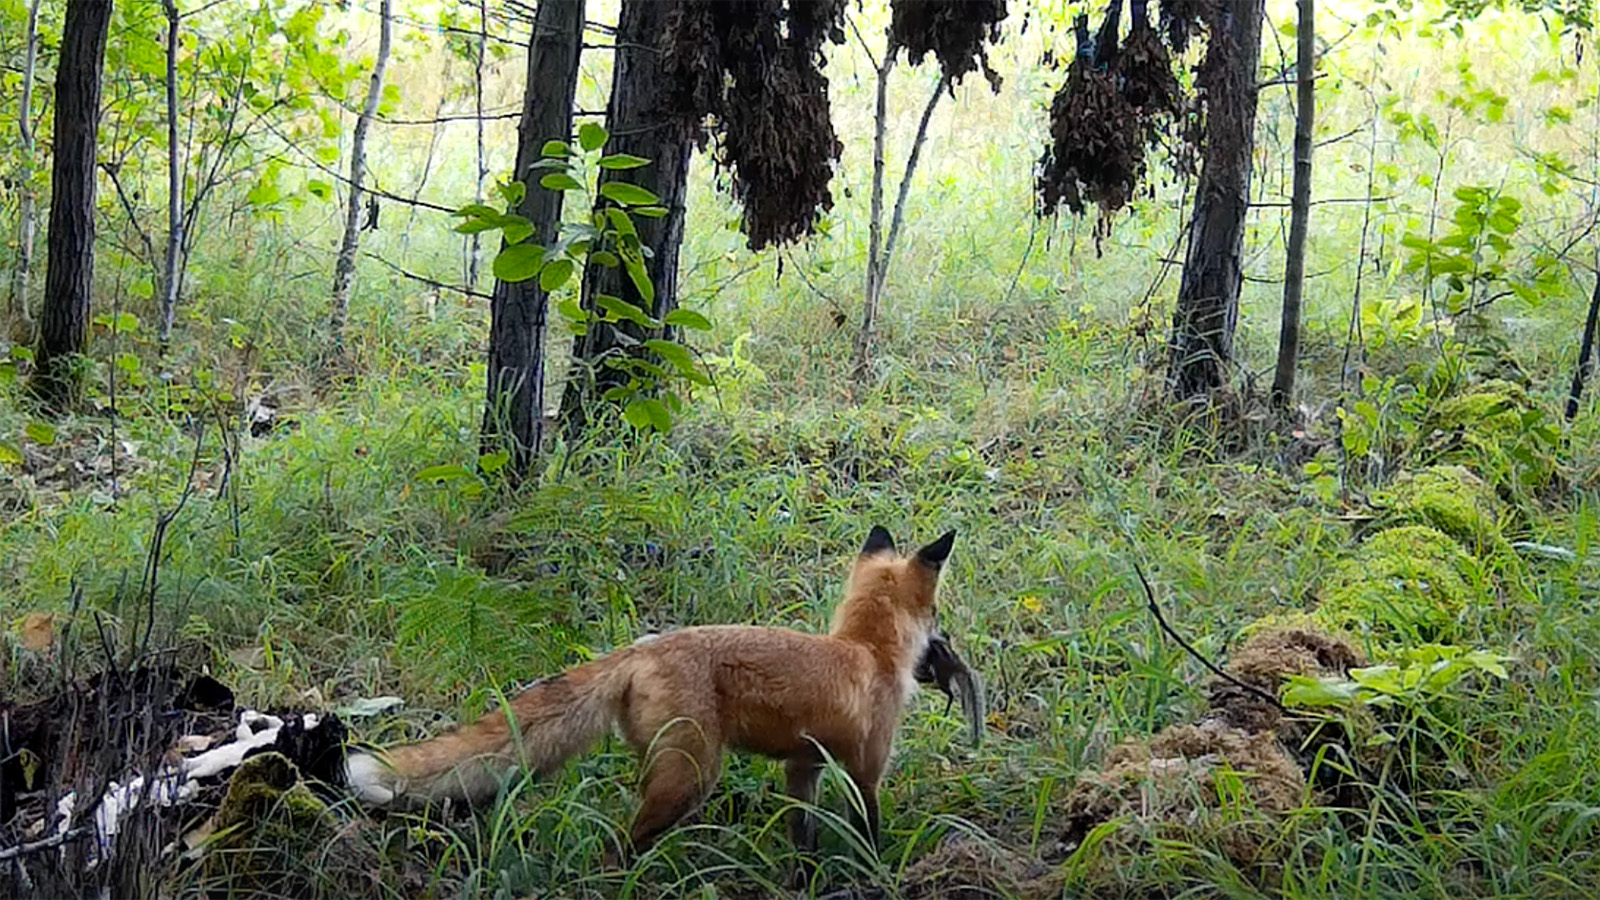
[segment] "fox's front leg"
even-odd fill
[[[880,831],[879,787],[887,763],[888,749],[886,745],[868,753],[867,758],[848,764],[845,768],[856,786],[861,798],[861,809],[857,810],[854,804],[850,805],[853,824],[875,853],[879,847]]]

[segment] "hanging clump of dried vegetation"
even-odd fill
[[[1000,24],[1007,14],[1005,0],[891,0],[892,17],[889,33],[892,45],[906,50],[910,63],[916,64],[931,52],[939,59],[942,73],[950,84],[958,83],[966,74],[981,69],[992,90],[998,92],[1002,80],[989,64],[984,45],[1000,40]]]
[[[1161,5],[1161,28],[1151,25],[1147,0],[1134,0],[1130,5],[1131,26],[1125,40],[1120,37],[1123,0],[1111,0],[1098,33],[1091,37],[1087,15],[1075,20],[1076,48],[1066,79],[1050,105],[1051,141],[1041,159],[1037,184],[1041,214],[1050,214],[1064,206],[1080,216],[1091,203],[1101,210],[1095,229],[1096,242],[1108,234],[1113,215],[1125,207],[1142,190],[1154,192],[1146,178],[1148,150],[1164,144],[1176,169],[1192,172],[1200,142],[1199,103],[1184,94],[1173,60],[1187,49],[1192,38],[1205,31],[1221,0],[1168,0]]]
[[[664,38],[663,74],[674,85],[670,102],[677,112],[699,119],[710,118],[711,127],[700,135],[701,150],[715,137],[718,172],[729,175],[731,192],[744,209],[743,226],[751,250],[793,241],[812,233],[821,212],[832,208],[831,175],[842,148],[832,124],[823,50],[825,42],[842,43],[845,0],[745,0],[736,4],[709,0],[681,0],[667,17]]]

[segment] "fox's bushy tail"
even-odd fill
[[[447,798],[477,804],[492,800],[505,773],[523,766],[538,774],[547,774],[597,742],[617,721],[632,675],[632,653],[625,649],[532,685],[509,702],[510,720],[504,708],[433,739],[372,753],[352,752],[346,762],[346,780],[357,797],[372,806],[412,807]]]

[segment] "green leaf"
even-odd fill
[[[503,237],[508,244],[521,244],[534,234],[534,228],[531,222],[513,222],[505,226],[503,232]]]
[[[29,439],[42,446],[50,446],[54,444],[58,435],[57,428],[45,422],[32,422],[24,427],[24,432]]]
[[[625,266],[627,273],[639,294],[646,304],[653,304],[655,297],[655,290],[648,273],[645,269],[642,260],[627,258]]]
[[[656,194],[644,188],[623,182],[608,182],[600,186],[599,193],[603,196],[625,206],[639,206],[660,205],[660,199]]]
[[[566,283],[573,273],[575,267],[571,259],[559,258],[546,264],[540,274],[540,287],[547,293],[552,292]]]
[[[602,157],[597,164],[602,168],[613,170],[627,170],[642,167],[649,164],[651,160],[628,154],[615,154]]]
[[[609,134],[605,128],[594,122],[585,122],[579,129],[578,137],[581,148],[586,152],[591,152],[603,146],[609,138]]]
[[[520,205],[526,196],[527,186],[523,181],[513,181],[498,184],[497,189],[508,206],[515,208]]]
[[[501,223],[494,220],[477,218],[467,220],[455,226],[452,230],[458,233],[467,234],[474,234],[501,228]]]
[[[539,274],[544,262],[545,248],[537,244],[519,243],[504,248],[495,258],[492,265],[492,271],[497,279],[508,282],[520,282],[529,280]]]
[[[673,342],[662,340],[650,340],[645,342],[645,346],[650,349],[675,368],[684,373],[690,373],[695,371],[695,363],[690,353],[683,345]]]
[[[595,305],[615,319],[631,321],[645,328],[657,327],[659,324],[638,306],[615,296],[602,294],[595,297]]]
[[[556,158],[565,158],[571,154],[570,146],[567,142],[558,140],[550,140],[545,143],[541,150],[541,156]]]
[[[315,179],[308,181],[306,187],[308,192],[320,199],[326,200],[332,196],[333,190],[331,184],[326,181]]]
[[[1290,677],[1283,695],[1284,705],[1296,707],[1319,707],[1343,705],[1355,699],[1359,690],[1360,686],[1354,682],[1341,679],[1324,680],[1297,675]]]
[[[0,442],[0,463],[19,466],[23,465],[25,461],[22,451],[11,444]]]
[[[673,310],[667,314],[664,320],[665,324],[669,326],[688,328],[693,330],[706,331],[712,330],[712,324],[706,317],[699,313],[691,310],[679,308]]]
[[[602,250],[597,250],[589,255],[589,261],[609,268],[615,268],[621,263],[616,255],[608,251]]]
[[[459,480],[472,477],[472,473],[459,463],[433,465],[420,471],[412,479],[418,482],[434,482]]]
[[[644,399],[642,403],[649,417],[651,425],[661,432],[667,432],[671,430],[673,422],[670,412],[661,401],[653,399]]]
[[[581,189],[580,183],[570,175],[564,172],[555,172],[543,176],[540,180],[540,185],[546,189],[559,191],[576,190]]]
[[[608,207],[605,211],[607,217],[620,235],[637,236],[637,232],[633,222],[627,211],[616,207]]]
[[[582,308],[575,299],[567,298],[557,304],[557,311],[570,321],[582,323],[588,321],[590,314]]]
[[[503,469],[510,459],[509,452],[502,450],[480,455],[479,467],[486,474],[492,475]]]
[[[636,429],[643,430],[651,426],[651,415],[645,407],[645,401],[641,399],[636,399],[625,406],[623,411],[624,419]]]
[[[641,206],[631,210],[632,214],[643,217],[655,219],[665,217],[669,211],[667,208],[660,206]]]

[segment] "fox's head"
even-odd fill
[[[953,546],[955,531],[951,531],[909,555],[900,555],[888,530],[874,525],[854,563],[846,596],[836,615],[832,634],[868,643],[884,651],[892,651],[904,656],[903,664],[908,674],[923,656],[929,642],[938,632],[936,596],[940,574]]]

